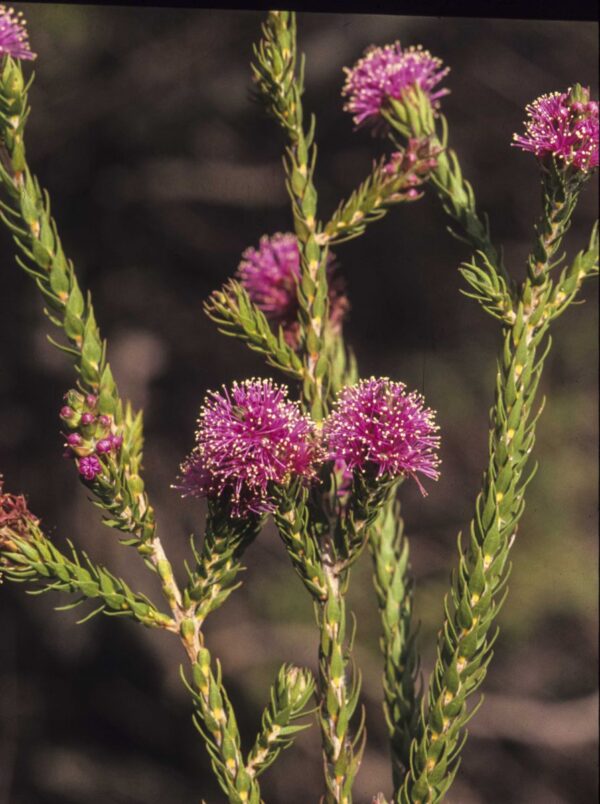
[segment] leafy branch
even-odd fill
[[[545,191],[542,221],[537,231],[551,233],[552,245],[546,248],[544,260],[535,260],[536,272],[523,281],[513,325],[503,325],[504,345],[498,367],[495,400],[490,416],[489,463],[477,501],[466,547],[458,537],[459,559],[458,570],[453,573],[451,590],[445,601],[445,618],[439,639],[436,663],[429,684],[427,703],[420,716],[416,735],[410,749],[410,768],[395,795],[399,804],[440,801],[447,792],[458,769],[461,749],[466,739],[465,725],[479,707],[468,710],[468,698],[479,688],[485,677],[498,631],[492,632],[492,625],[504,601],[510,566],[508,558],[525,505],[525,491],[536,470],[524,475],[535,441],[535,429],[543,404],[534,412],[536,394],[546,357],[550,348],[549,323],[559,309],[564,311],[566,298],[558,301],[555,287],[551,277],[552,257],[560,247],[570,216],[556,216],[556,207],[547,200],[558,195]],[[573,262],[579,272],[575,284],[597,271],[597,231],[595,227],[588,251],[580,253]],[[568,207],[574,208],[579,190],[579,185],[568,200]],[[557,219],[560,225],[552,228],[551,223]],[[576,289],[573,285],[570,300],[574,298]],[[573,281],[573,267],[567,271]]]
[[[234,590],[240,586],[237,577],[241,569],[241,558],[244,552],[259,533],[264,519],[258,517],[236,520],[229,518],[221,507],[210,502],[201,549],[197,550],[192,542],[195,565],[193,569],[188,569],[188,583],[183,592],[183,602],[186,607],[193,610],[197,629],[201,629],[203,622],[210,613],[220,607]]]
[[[428,138],[437,153],[436,166],[431,170],[430,178],[445,211],[454,222],[455,227],[448,227],[453,236],[469,245],[476,252],[469,263],[465,263],[461,271],[462,275],[473,289],[474,293],[465,293],[479,301],[484,309],[507,324],[512,325],[515,319],[516,289],[504,265],[501,252],[492,242],[487,215],[478,214],[474,192],[471,185],[463,176],[457,154],[448,145],[448,125],[443,115],[436,115],[426,94],[416,85],[404,94],[402,100],[388,99],[388,105],[381,113],[390,126],[391,138],[395,143],[395,132],[406,138]]]
[[[306,707],[314,692],[314,680],[310,672],[291,665],[283,665],[280,669],[275,684],[271,690],[271,700],[262,717],[261,729],[247,760],[246,769],[252,776],[259,776],[274,762],[280,752],[291,745],[296,734],[307,728],[307,724],[295,725],[294,721],[307,714]]]
[[[147,564],[159,577],[162,590],[172,612],[172,620],[156,614],[156,622],[169,622],[169,629],[178,633],[194,667],[198,664],[202,643],[201,625],[203,617],[226,599],[236,568],[227,576],[226,564],[200,562],[200,568],[191,573],[191,589],[181,592],[156,530],[155,519],[140,476],[142,439],[142,413],[134,415],[129,405],[122,404],[106,358],[106,342],[102,340],[95,318],[90,294],[84,297],[77,280],[73,264],[65,256],[54,220],[51,215],[49,197],[32,175],[26,163],[23,136],[29,109],[27,94],[32,79],[25,85],[20,64],[7,57],[0,75],[0,182],[5,198],[0,203],[0,216],[11,232],[22,256],[17,258],[18,264],[33,278],[44,298],[50,320],[65,333],[68,345],[53,343],[72,358],[79,376],[78,385],[82,392],[93,394],[98,414],[111,417],[123,441],[117,457],[104,458],[102,473],[86,483],[96,497],[96,504],[106,512],[105,523],[133,537],[123,543],[135,545]],[[46,589],[61,589],[103,599],[101,609],[110,609],[118,601],[122,612],[153,623],[154,611],[146,600],[136,595],[106,570],[96,568],[88,561],[85,567],[60,555],[50,542],[35,542],[35,549],[21,540],[19,545],[34,564],[35,576],[30,571],[27,577],[49,577]],[[17,567],[4,570],[6,576],[16,580],[24,561],[14,558]],[[214,533],[209,533],[205,550],[219,539]],[[209,719],[214,716],[207,701],[201,710]],[[229,728],[233,735],[237,728],[233,718]],[[221,583],[226,591],[215,592]],[[219,761],[227,762],[227,752]],[[208,600],[206,589],[214,596]]]
[[[252,68],[257,87],[270,112],[285,130],[290,142],[284,161],[287,188],[292,204],[292,210],[300,254],[301,276],[298,285],[299,317],[304,368],[303,381],[303,395],[313,417],[319,421],[326,411],[322,385],[328,364],[327,353],[322,347],[328,315],[328,284],[326,272],[327,248],[321,248],[318,237],[317,214],[317,195],[313,179],[317,153],[314,141],[315,122],[314,115],[307,129],[304,128],[302,99],[303,87],[303,59],[297,72],[296,18],[292,11],[270,11],[262,28],[263,37],[254,50],[255,58]]]
[[[368,224],[384,217],[390,208],[396,204],[418,200],[422,194],[419,189],[437,163],[437,150],[432,148],[428,139],[419,140],[411,139],[407,148],[402,148],[394,153],[389,161],[383,158],[373,166],[372,172],[346,200],[341,202],[333,216],[318,235],[318,240],[323,244],[342,243],[363,234]]]
[[[108,484],[99,484],[96,489],[100,507],[108,512],[107,524],[134,536],[144,544],[153,538],[155,529],[154,512],[149,503],[140,474],[143,442],[141,412],[135,416],[129,404],[123,405],[106,358],[106,342],[102,339],[96,321],[90,293],[85,297],[78,283],[72,262],[66,258],[50,208],[49,194],[41,189],[37,180],[30,171],[25,158],[24,131],[29,114],[28,93],[33,77],[26,84],[19,63],[7,56],[0,73],[0,185],[5,197],[0,202],[0,217],[11,233],[21,255],[16,258],[19,265],[36,283],[47,306],[45,311],[54,325],[64,331],[68,345],[49,340],[74,361],[80,387],[83,392],[96,395],[98,412],[112,417],[123,439],[118,469],[112,473]]]
[[[301,380],[303,376],[303,368],[302,361],[286,341],[281,326],[277,335],[274,334],[265,315],[251,300],[247,292],[237,280],[230,280],[221,291],[214,291],[204,305],[205,311],[209,318],[218,325],[219,332],[226,335],[239,338],[251,348],[264,356],[267,363],[293,378]]]
[[[79,622],[84,622],[100,612],[113,616],[117,615],[130,617],[147,626],[176,631],[178,627],[172,618],[160,612],[146,596],[132,591],[125,581],[113,575],[109,570],[93,563],[85,553],[79,554],[69,541],[70,556],[63,553],[44,535],[36,519],[29,519],[25,527],[15,531],[5,527],[0,529],[0,574],[11,581],[37,585],[37,589],[31,590],[30,594],[40,594],[53,591],[65,592],[77,597],[74,601],[59,608],[63,610],[71,609],[93,599],[100,604]]]
[[[370,529],[368,545],[373,559],[373,578],[383,630],[380,646],[384,659],[383,685],[384,693],[383,709],[390,738],[394,783],[398,787],[405,772],[410,766],[410,744],[417,731],[421,694],[417,684],[419,669],[419,659],[415,644],[416,632],[412,624],[413,594],[413,581],[410,575],[409,556],[409,543],[403,532],[404,526],[397,497],[395,488]]]

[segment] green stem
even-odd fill
[[[32,175],[26,163],[23,134],[29,111],[27,91],[19,63],[6,58],[0,77],[0,132],[2,156],[0,167],[0,180],[6,200],[1,203],[0,216],[12,233],[25,260],[17,259],[20,265],[35,281],[45,300],[51,321],[65,333],[69,346],[56,345],[72,357],[79,375],[79,387],[85,392],[97,394],[99,412],[112,415],[125,440],[117,462],[108,466],[109,476],[91,487],[101,505],[110,515],[106,523],[135,538],[124,543],[134,544],[147,563],[158,575],[163,594],[171,609],[173,630],[178,633],[199,679],[203,678],[207,651],[202,645],[201,618],[195,618],[195,603],[184,599],[156,530],[155,518],[140,476],[142,440],[141,415],[133,416],[129,404],[124,408],[106,358],[106,343],[102,340],[95,318],[90,294],[85,298],[79,286],[73,265],[65,256],[54,220],[51,216],[49,198]],[[207,699],[199,692],[200,710],[209,719],[216,718],[219,723],[214,751],[225,768],[231,802],[259,801],[258,786],[250,781],[245,789],[244,762],[239,749],[239,736],[234,716],[217,673],[209,676],[210,695]],[[219,701],[226,702],[219,710]]]
[[[310,671],[285,665],[280,668],[276,682],[271,691],[271,702],[262,715],[261,729],[248,756],[246,770],[253,777],[258,776],[272,764],[282,750],[290,746],[296,733],[307,728],[307,724],[294,725],[294,721],[306,713],[305,709],[314,691],[314,680]]]
[[[410,766],[410,747],[412,740],[418,732],[417,728],[421,694],[417,689],[417,678],[419,667],[419,659],[415,641],[416,634],[412,627],[413,583],[410,573],[409,554],[409,543],[403,531],[404,526],[400,513],[400,506],[393,492],[371,529],[368,543],[373,563],[373,578],[382,626],[380,645],[384,660],[383,684],[384,694],[384,713],[389,732],[394,786],[399,787],[406,771]]]
[[[454,150],[447,146],[447,125],[444,116],[436,117],[427,96],[417,87],[401,101],[390,100],[390,108],[383,113],[391,127],[405,137],[430,138],[431,146],[440,151],[437,157],[437,165],[432,172],[432,182],[447,214],[459,225],[461,232],[454,234],[468,243],[476,251],[482,252],[495,272],[508,282],[508,276],[503,265],[501,253],[492,242],[487,217],[479,215],[472,186],[463,176],[458,158]],[[441,128],[441,135],[437,132],[438,123]]]
[[[346,572],[341,578],[333,566],[325,564],[328,594],[326,601],[315,604],[320,632],[319,659],[319,681],[321,705],[319,716],[325,762],[326,804],[352,804],[352,786],[361,761],[366,735],[362,721],[359,726],[353,739],[350,735],[349,724],[356,709],[360,690],[360,676],[355,676],[351,683],[348,678],[349,649],[346,643],[347,618],[345,597],[349,576]]]
[[[304,368],[303,389],[304,398],[315,420],[319,420],[326,414],[323,381],[328,361],[323,345],[328,312],[328,286],[326,272],[327,248],[321,248],[318,236],[317,213],[317,195],[313,179],[316,160],[316,147],[314,143],[314,116],[308,128],[304,129],[302,100],[303,86],[303,60],[297,76],[296,16],[294,12],[270,11],[263,26],[263,37],[255,51],[254,74],[259,90],[265,99],[272,114],[286,131],[290,142],[284,162],[287,179],[286,183],[292,204],[295,231],[298,239],[301,267],[301,278],[298,286],[299,316],[302,338],[302,351]]]
[[[204,738],[214,772],[230,804],[260,804],[261,800],[259,784],[254,775],[247,770],[241,747],[240,735],[234,711],[222,682],[222,672],[218,659],[213,670],[213,660],[209,651],[202,643],[199,632],[191,633],[189,653],[192,664],[193,687],[188,686],[194,698],[197,714],[194,720],[196,726]]]
[[[524,508],[524,493],[533,473],[526,479],[524,474],[535,440],[535,428],[541,409],[534,415],[535,396],[550,345],[548,334],[549,321],[557,314],[556,290],[550,276],[553,255],[560,249],[578,193],[563,198],[548,185],[544,198],[544,213],[538,230],[541,234],[529,262],[535,268],[520,288],[514,323],[503,327],[504,345],[498,368],[495,399],[490,418],[489,463],[477,501],[467,544],[464,551],[459,537],[459,566],[453,577],[452,589],[445,601],[445,619],[439,638],[437,660],[429,683],[427,711],[419,718],[418,733],[412,743],[410,768],[395,798],[401,804],[421,804],[440,801],[449,789],[457,770],[462,746],[466,738],[465,725],[476,710],[468,711],[467,701],[484,680],[497,632],[492,635],[492,626],[504,599],[503,593],[510,569],[508,558]],[[597,270],[597,260],[581,258],[576,269],[590,276]],[[590,249],[597,243],[597,235],[593,234]]]
[[[475,517],[470,526],[470,536],[466,550],[460,549],[459,569],[454,575],[452,590],[445,603],[446,617],[438,645],[438,656],[429,686],[427,712],[420,722],[420,731],[411,748],[411,766],[397,795],[398,802],[415,804],[440,801],[447,791],[456,773],[460,751],[466,735],[463,730],[471,714],[467,711],[467,698],[475,692],[485,677],[495,636],[491,634],[492,625],[502,603],[502,592],[509,573],[508,557],[524,507],[524,493],[528,480],[524,478],[524,471],[534,444],[536,417],[533,413],[535,395],[549,343],[537,356],[548,326],[538,320],[533,324],[520,305],[514,327],[505,329],[504,348],[498,374],[495,404],[491,414],[490,457],[482,489],[477,499]]]
[[[155,536],[155,518],[140,476],[143,444],[141,414],[134,416],[129,405],[123,405],[106,358],[106,345],[97,326],[90,294],[85,299],[78,282],[72,262],[66,258],[50,208],[49,197],[29,170],[25,156],[24,131],[29,112],[28,93],[19,62],[6,58],[0,73],[0,151],[3,155],[0,165],[0,184],[5,198],[0,203],[0,217],[11,232],[23,258],[18,257],[17,262],[35,281],[47,305],[47,313],[51,321],[64,332],[69,346],[54,344],[72,358],[79,376],[78,383],[83,392],[98,395],[98,412],[112,416],[124,439],[117,465],[107,467],[110,474],[109,483],[98,482],[93,489],[101,506],[109,513],[108,523],[139,541],[150,555],[154,549],[151,543]]]

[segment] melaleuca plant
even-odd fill
[[[193,537],[184,574],[171,566],[142,477],[143,416],[121,398],[108,362],[109,350],[96,322],[91,296],[80,288],[73,263],[65,256],[48,198],[27,164],[25,145],[29,85],[20,62],[33,59],[22,19],[0,5],[0,216],[17,244],[17,263],[34,280],[61,340],[52,342],[70,358],[75,371],[56,417],[64,454],[123,545],[135,548],[150,571],[158,576],[164,600],[159,606],[71,544],[62,551],[21,496],[6,491],[0,478],[0,571],[2,579],[72,595],[72,606],[95,601],[85,614],[125,615],[180,640],[188,660],[181,674],[190,693],[194,719],[210,757],[214,773],[229,803],[262,802],[260,777],[309,722],[297,720],[316,711],[323,756],[323,802],[349,804],[366,740],[360,673],[351,654],[356,625],[346,603],[352,567],[366,550],[372,558],[375,599],[380,611],[383,664],[383,712],[389,734],[393,784],[391,791],[373,790],[373,801],[417,804],[442,800],[457,773],[467,722],[479,706],[474,696],[485,677],[496,635],[494,621],[506,593],[509,559],[523,508],[541,403],[535,402],[553,321],[575,300],[583,281],[598,271],[598,233],[594,226],[588,246],[570,260],[558,255],[581,192],[598,165],[598,105],[581,85],[540,98],[528,106],[525,133],[516,135],[513,144],[538,158],[542,187],[542,207],[523,281],[507,269],[449,141],[441,108],[448,68],[421,47],[402,48],[398,43],[370,49],[347,74],[342,93],[356,125],[370,125],[393,149],[376,157],[371,173],[326,219],[319,210],[315,181],[317,162],[315,118],[302,110],[304,61],[297,51],[295,14],[269,12],[251,66],[256,94],[283,132],[285,181],[291,204],[291,232],[264,235],[245,250],[231,279],[205,301],[205,311],[221,331],[257,351],[282,378],[251,378],[208,392],[199,413],[196,437],[173,485],[183,495],[207,500],[202,537]],[[445,603],[434,668],[427,684],[420,684],[409,548],[398,506],[402,482],[415,480],[423,494],[440,475],[440,435],[433,409],[398,379],[361,377],[343,332],[349,306],[338,249],[401,204],[418,200],[429,188],[438,196],[456,234],[469,248],[460,270],[470,296],[499,321],[501,343],[490,420],[488,459],[471,524],[458,542],[457,564]],[[219,662],[204,637],[204,622],[237,589],[244,555],[269,517],[274,521],[291,564],[314,605],[318,641],[317,672],[282,663],[252,744],[244,746]]]

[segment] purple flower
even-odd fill
[[[77,464],[80,475],[87,481],[92,481],[102,472],[102,466],[96,455],[90,455],[80,458],[77,463]]]
[[[300,258],[296,235],[289,233],[277,233],[270,237],[266,235],[261,237],[258,249],[250,247],[245,250],[237,270],[237,276],[252,300],[275,326],[282,326],[287,342],[295,348],[298,344],[299,333],[297,287],[301,275]],[[334,256],[330,252],[327,267],[329,282],[330,322],[333,328],[339,331],[343,319],[349,307],[348,301],[343,291],[343,284],[340,278],[334,276]]]
[[[349,99],[343,108],[353,114],[354,123],[358,125],[372,118],[378,118],[389,97],[399,101],[406,89],[417,86],[426,93],[435,109],[439,106],[439,99],[449,93],[448,89],[434,89],[449,72],[449,67],[442,68],[442,61],[419,46],[403,50],[399,42],[381,47],[370,47],[352,69],[344,68],[347,75],[341,94]]]
[[[525,135],[514,134],[512,144],[525,150],[532,152],[538,157],[552,156],[562,161],[565,166],[573,166],[578,170],[585,172],[598,166],[599,128],[598,115],[598,103],[589,99],[589,90],[583,90],[584,101],[575,100],[570,92],[557,92],[541,96],[526,106],[528,119],[525,123]]]
[[[231,516],[242,517],[251,512],[262,513],[273,511],[276,507],[270,484],[285,485],[293,478],[299,477],[309,481],[315,477],[317,465],[324,457],[316,437],[313,422],[302,414],[298,404],[287,399],[287,389],[268,380],[252,380],[233,384],[232,389],[208,394],[201,409],[196,437],[196,446],[181,468],[181,478],[178,487],[185,496],[209,497],[214,498],[223,496],[230,504]]]
[[[436,480],[439,476],[438,467],[440,462],[436,452],[440,443],[434,412],[424,406],[424,398],[417,392],[406,393],[404,384],[384,378],[372,378],[346,388],[340,392],[333,411],[325,422],[324,431],[329,459],[338,462],[343,461],[349,471],[374,471],[377,477],[388,477],[413,476],[424,491],[416,476],[417,472]]]
[[[26,59],[31,60],[37,56],[31,52],[22,12],[15,13],[13,9],[7,9],[5,5],[0,4],[0,56],[8,55],[16,59]]]

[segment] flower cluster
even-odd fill
[[[545,94],[526,106],[528,119],[525,123],[525,135],[513,135],[513,145],[534,153],[539,158],[554,157],[562,162],[566,167],[572,166],[579,171],[586,172],[598,166],[599,136],[598,103],[589,99],[589,90],[581,89],[576,97],[572,91]]]
[[[402,188],[387,198],[392,201],[407,200],[417,200],[422,194],[418,189],[427,178],[430,172],[436,168],[439,150],[432,146],[431,142],[427,139],[409,138],[406,148],[392,153],[382,169],[384,176],[392,183],[400,177],[402,181]]]
[[[324,435],[329,459],[346,465],[348,471],[373,472],[376,478],[412,476],[423,490],[416,475],[420,473],[435,480],[439,477],[437,452],[440,441],[432,410],[425,407],[423,397],[417,392],[406,393],[406,385],[383,378],[370,378],[342,390],[335,404],[334,410],[324,424]]]
[[[71,431],[66,437],[65,458],[75,458],[79,473],[84,481],[92,482],[102,471],[102,458],[118,452],[124,440],[118,433],[113,418],[107,414],[102,414],[97,411],[98,397],[93,394],[83,395],[73,389],[65,395],[65,404],[60,411],[60,418]]]
[[[200,412],[195,449],[181,467],[181,480],[177,487],[187,496],[216,497],[228,499],[232,516],[241,517],[250,513],[262,514],[274,510],[275,506],[271,484],[284,486],[293,478],[301,478],[308,482],[315,477],[317,468],[323,457],[311,420],[302,413],[298,404],[287,399],[287,389],[268,380],[253,380],[233,384],[232,389],[208,393]]]
[[[261,237],[258,249],[250,247],[245,250],[237,270],[237,276],[253,302],[275,326],[282,326],[287,343],[295,348],[299,344],[298,302],[297,291],[301,273],[300,255],[296,235],[289,233],[277,233],[270,237],[266,235]],[[349,305],[341,278],[335,275],[334,255],[329,252],[327,267],[329,286],[330,323],[334,331],[339,331]]]
[[[439,99],[450,92],[444,88],[435,88],[449,72],[449,67],[443,68],[441,60],[419,46],[403,50],[399,42],[390,45],[369,48],[353,68],[345,68],[346,80],[341,94],[349,98],[343,109],[352,113],[355,125],[359,125],[367,121],[376,122],[389,98],[400,100],[407,89],[417,86],[426,93],[434,108],[439,107]]]
[[[178,486],[183,495],[225,499],[234,517],[271,512],[276,508],[272,485],[286,486],[293,477],[312,482],[324,460],[331,460],[348,483],[354,471],[370,471],[376,479],[422,474],[437,480],[439,461],[436,454],[439,444],[433,411],[424,407],[422,396],[415,392],[406,394],[404,384],[382,379],[370,379],[342,390],[334,411],[324,423],[321,439],[317,434],[314,423],[300,411],[298,404],[287,400],[287,389],[268,380],[249,380],[222,391],[209,393],[201,409],[195,448],[181,467]]]
[[[30,49],[25,23],[22,12],[15,13],[13,9],[7,9],[5,5],[0,4],[0,56],[8,55],[13,58],[31,60],[37,56]]]

